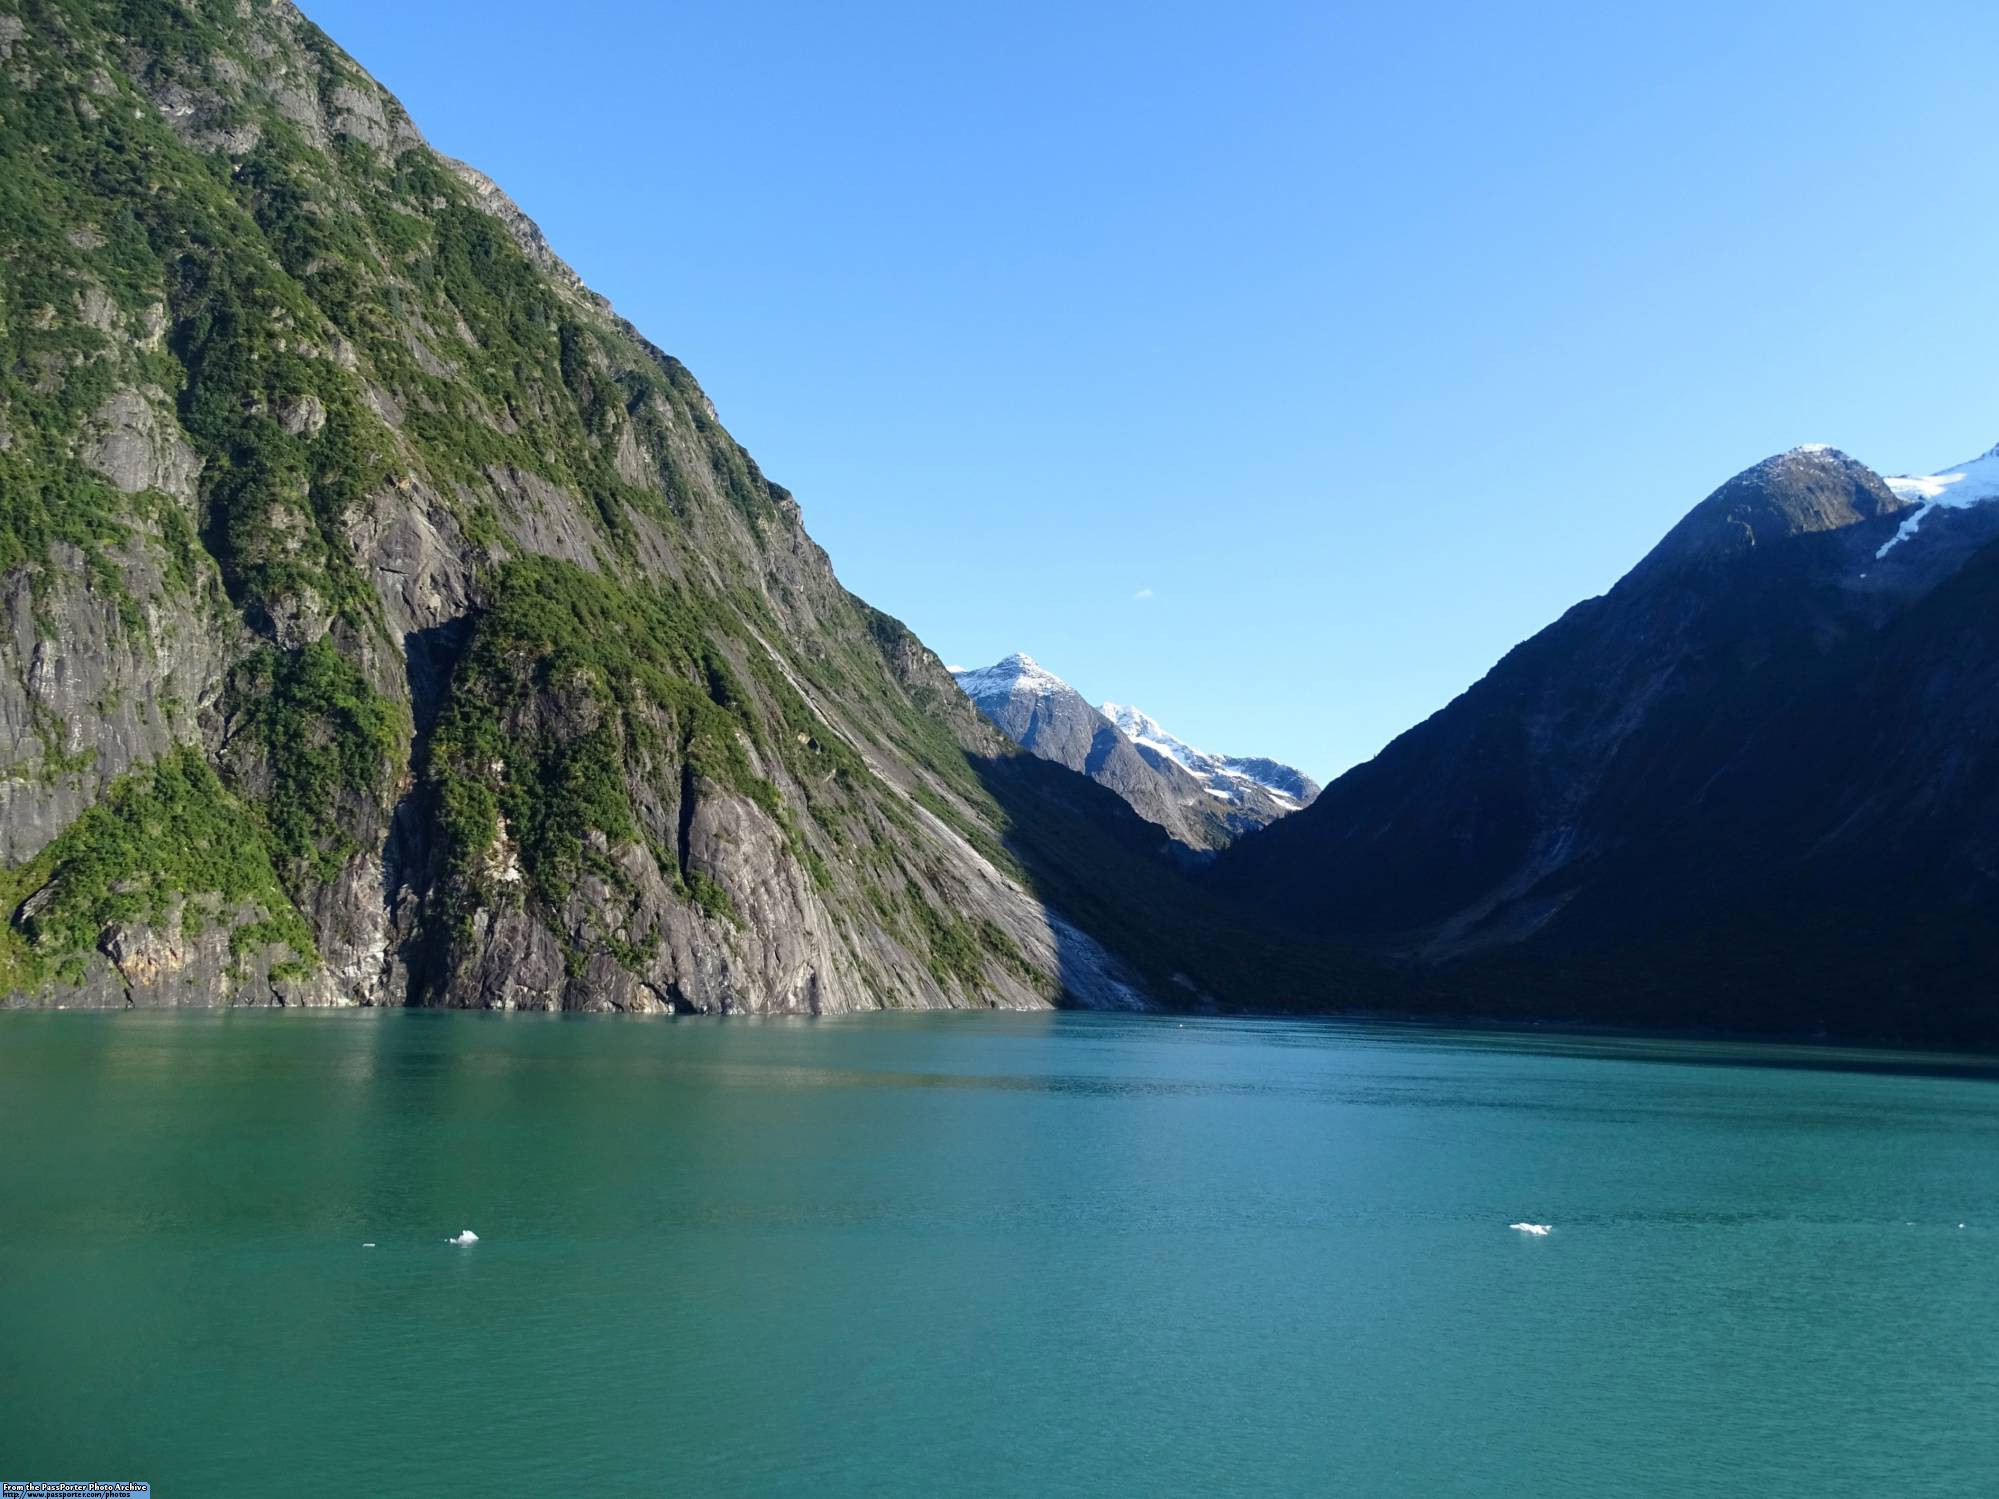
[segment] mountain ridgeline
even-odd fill
[[[984,669],[952,669],[955,680],[980,711],[1017,744],[1041,758],[1080,773],[1111,790],[1183,850],[1208,853],[1310,801],[1319,788],[1301,772],[1268,759],[1212,756],[1184,744],[1139,710],[1112,704],[1094,707],[1078,691],[1024,653],[1015,653]]]
[[[1740,474],[1699,505],[1606,595],[1583,603],[1510,653],[1462,696],[1327,787],[1311,807],[1228,850],[1212,871],[1218,888],[1300,932],[1361,947],[1429,976],[1442,1003],[1463,1011],[1990,1044],[1999,1038],[1999,504],[1995,455],[1938,476],[1887,480],[1839,452],[1817,446],[1784,453]]]
[[[842,589],[792,501],[727,434],[694,378],[583,284],[493,181],[431,150],[398,104],[286,0],[0,0],[0,900],[0,1005],[288,1004],[818,1013],[884,1007],[1080,1005],[1471,1013],[1999,1043],[1999,503],[1999,455],[1945,474],[1887,481],[1836,451],[1803,448],[1759,464],[1706,499],[1618,584],[1512,651],[1465,694],[1325,789],[1273,762],[1202,755],[1132,708],[1094,707],[1022,657],[956,679],[909,630]]]

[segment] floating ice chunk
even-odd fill
[[[446,1241],[454,1245],[468,1246],[479,1242],[479,1235],[468,1229],[463,1229],[458,1235]]]
[[[1552,1232],[1552,1225],[1534,1223],[1522,1221],[1508,1225],[1510,1229],[1534,1236],[1545,1236]]]
[[[361,1247],[371,1249],[377,1246],[373,1241],[368,1241],[363,1243]]]

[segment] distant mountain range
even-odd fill
[[[1023,749],[1087,776],[1117,793],[1137,812],[1191,850],[1213,850],[1310,802],[1319,787],[1300,771],[1268,759],[1212,755],[1190,747],[1137,709],[1107,703],[1100,709],[1025,653],[1015,653],[986,668],[951,668],[954,678],[983,714]]]
[[[1999,503],[1999,450],[1937,475],[1885,479],[1837,450],[1815,445],[1783,453],[1739,474],[1696,507],[1607,595],[1581,603],[1507,656],[1464,694],[1326,788],[1312,806],[1227,850],[1210,873],[1218,889],[1293,928],[1411,964],[1462,1009],[1745,1028],[1991,1040],[1999,1025]]]
[[[1219,755],[1197,749],[1167,731],[1158,721],[1135,707],[1106,702],[1098,710],[1130,739],[1150,763],[1172,762],[1201,782],[1208,794],[1233,806],[1256,810],[1258,826],[1308,804],[1319,792],[1318,784],[1299,770],[1269,758]]]

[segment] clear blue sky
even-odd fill
[[[1092,696],[1137,703],[1197,745],[1284,757],[1323,777],[1367,756],[1474,680],[1508,647],[1621,575],[1679,515],[1737,469],[1801,441],[1829,441],[1888,472],[1933,469],[1999,443],[1999,116],[1989,82],[1999,6],[1867,4],[1478,5],[754,3],[631,4],[306,0],[308,12],[404,100],[434,144],[493,174],[589,282],[700,378],[732,431],[797,498],[848,587],[905,620],[948,660],[978,665],[1023,648]]]

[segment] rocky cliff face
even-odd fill
[[[0,12],[0,341],[0,757],[0,856],[6,860],[0,991],[11,1004],[406,1003],[473,1006],[822,1012],[890,1005],[1141,1003],[1137,973],[1046,903],[996,785],[1012,752],[914,637],[843,591],[792,502],[728,436],[694,380],[589,292],[493,182],[429,149],[400,106],[289,4],[236,0],[29,0]]]
[[[1999,1035],[1999,925],[1990,918],[1999,894],[1999,723],[1993,707],[1999,672],[1999,504],[1964,503],[1985,495],[1976,473],[1887,481],[1839,452],[1818,447],[1782,454],[1740,474],[1701,504],[1607,595],[1582,603],[1506,657],[1460,698],[1325,789],[1313,806],[1228,850],[1214,871],[1217,886],[1303,930],[1392,954],[1440,976],[1463,1009],[1574,1014],[1596,1019],[1988,1041]]]

